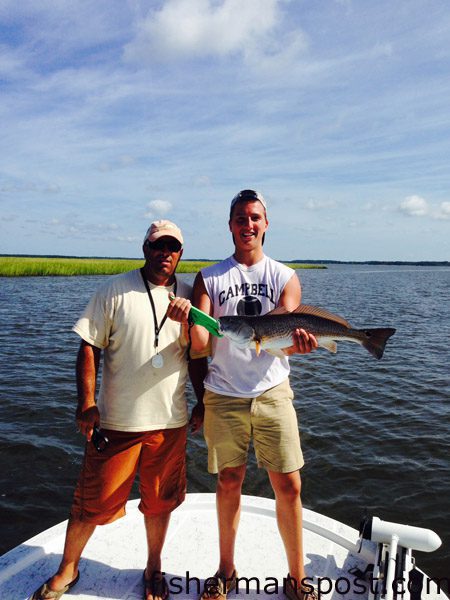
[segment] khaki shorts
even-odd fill
[[[206,390],[204,398],[205,409],[204,432],[208,450],[208,472],[217,473],[225,468],[241,466],[247,462],[248,448],[252,435],[258,466],[274,472],[287,473],[300,469],[304,463],[301,449],[296,412],[292,404],[293,394],[288,379],[282,383],[253,398],[241,398],[225,396]]]
[[[125,505],[130,493],[135,477],[138,472],[141,499],[139,508],[145,516],[155,516],[173,511],[184,500],[186,491],[186,474],[185,461],[187,426],[179,428],[133,433],[101,429],[108,438],[109,443],[104,451],[99,453],[92,443],[87,443],[82,471],[75,491],[71,514],[71,518],[100,525],[112,522],[125,515]]]

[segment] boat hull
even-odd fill
[[[138,499],[127,503],[127,516],[105,527],[98,527],[85,550],[80,566],[80,582],[63,597],[79,600],[108,599],[141,599],[143,592],[142,574],[146,559],[146,541],[142,515],[138,509]],[[205,578],[213,576],[218,564],[218,540],[214,494],[188,494],[185,502],[173,513],[163,552],[162,563],[173,599],[197,599]],[[354,569],[364,571],[369,563],[374,560],[376,544],[365,540],[361,550],[357,531],[339,522],[304,508],[304,540],[306,573],[320,586],[322,598],[368,598],[368,584],[350,573]],[[274,500],[243,495],[241,520],[236,547],[236,563],[239,573],[239,595],[248,599],[283,598],[283,582],[288,570],[284,551],[277,527]],[[26,598],[55,571],[61,558],[67,522],[62,522],[18,546],[0,558],[0,598],[7,600]],[[422,593],[422,598],[443,600],[444,595],[433,591],[428,595]]]

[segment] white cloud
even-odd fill
[[[441,203],[435,215],[435,218],[442,220],[450,219],[450,201],[446,201]]]
[[[213,57],[221,58],[241,54],[246,62],[256,65],[262,60],[267,64],[294,59],[306,44],[304,35],[297,27],[295,31],[283,31],[282,37],[276,34],[282,20],[281,3],[277,0],[223,0],[219,2],[212,0],[167,0],[160,10],[150,11],[144,19],[136,24],[136,38],[125,46],[124,55],[125,60],[148,63],[198,59]]]
[[[138,24],[137,38],[125,48],[127,57],[137,56],[145,53],[150,60],[157,58],[161,59],[184,58],[215,55],[222,56],[244,49],[249,40],[264,33],[274,25],[276,2],[272,0],[247,0],[244,4],[238,0],[226,0],[218,6],[209,0],[168,0],[159,11],[149,12],[145,20]]]
[[[402,212],[410,216],[426,216],[429,212],[429,206],[426,200],[421,197],[416,195],[412,195],[407,197],[401,202],[399,207]]]
[[[172,209],[172,204],[168,201],[160,199],[157,199],[152,201],[147,204],[147,212],[145,213],[145,217],[150,219],[156,216],[162,216],[167,213]]]
[[[418,217],[422,217],[426,216],[436,220],[445,220],[450,219],[450,202],[448,201],[441,202],[439,206],[432,205],[423,198],[417,195],[413,195],[406,198],[401,202],[399,207],[402,212],[410,216]]]

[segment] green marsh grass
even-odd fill
[[[145,260],[131,259],[86,258],[40,257],[8,256],[0,257],[0,276],[12,277],[17,276],[68,276],[91,275],[111,275],[142,267]],[[176,272],[183,273],[195,273],[204,267],[213,264],[218,261],[181,261]],[[305,265],[297,263],[286,263],[293,268],[325,268],[319,265]]]

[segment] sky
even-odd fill
[[[267,198],[269,226],[264,251],[276,259],[387,260],[450,260],[450,7],[447,0],[192,0],[0,0],[0,253],[141,257],[144,233],[152,221],[166,217],[181,226],[185,239],[184,258],[225,258],[233,251],[228,225],[230,200],[241,188],[257,189]]]

